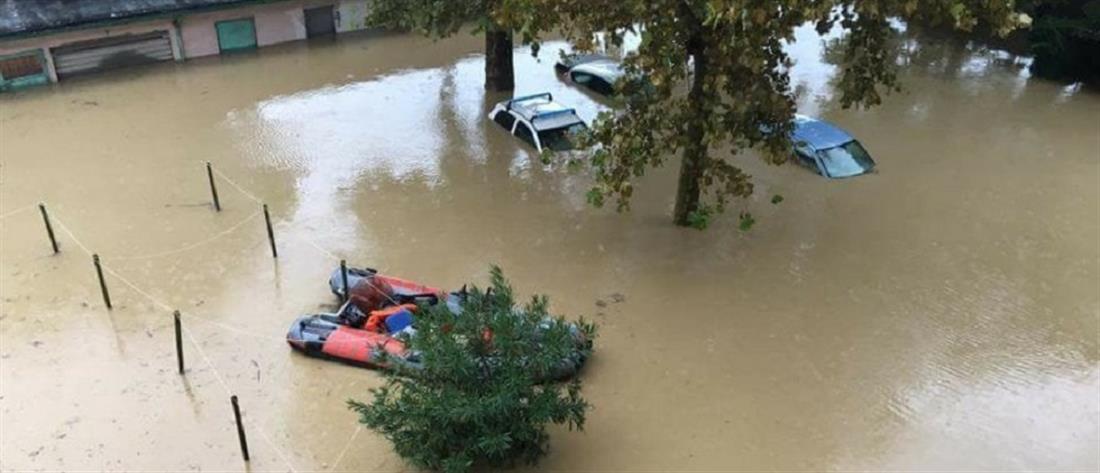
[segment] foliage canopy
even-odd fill
[[[640,35],[640,45],[623,59],[628,76],[617,85],[624,106],[614,113],[603,114],[594,128],[593,139],[602,145],[591,162],[597,181],[587,198],[598,207],[612,197],[620,210],[628,208],[635,179],[678,152],[682,156],[674,219],[677,224],[704,227],[713,213],[722,211],[731,197],[748,197],[753,191],[752,178],[732,162],[743,149],[757,148],[768,163],[781,164],[792,154],[789,136],[795,111],[795,99],[788,74],[793,64],[784,46],[794,39],[795,27],[812,23],[821,34],[839,27],[845,35],[836,87],[843,108],[879,105],[884,94],[899,87],[895,61],[889,45],[892,19],[950,25],[966,31],[980,24],[1002,34],[1012,29],[1016,20],[1013,0],[582,0],[549,0],[569,19],[561,24],[580,50],[592,50],[602,43],[621,46],[626,33]]]
[[[548,298],[536,295],[523,307],[516,306],[512,289],[499,268],[492,267],[490,288],[483,291],[475,287],[467,293],[460,316],[451,312],[444,303],[420,308],[417,315],[416,335],[407,340],[411,349],[418,352],[423,366],[416,369],[398,369],[388,374],[385,386],[370,390],[373,398],[369,403],[349,401],[349,407],[360,414],[360,421],[392,441],[398,454],[419,468],[462,473],[478,463],[500,468],[520,461],[532,464],[547,452],[549,436],[545,425],[552,423],[582,430],[589,405],[582,397],[579,378],[565,384],[544,382],[572,373],[590,353],[595,327],[582,321],[574,324],[548,314]]]

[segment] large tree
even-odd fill
[[[555,9],[549,8],[546,0],[373,0],[367,22],[373,25],[414,31],[436,39],[450,37],[469,25],[474,33],[485,33],[485,87],[494,91],[513,90],[515,82],[513,67],[513,37],[518,36],[524,44],[532,44],[536,53],[539,34],[555,25]]]
[[[626,33],[640,34],[640,45],[623,59],[628,78],[618,84],[623,106],[618,112],[603,114],[594,128],[593,139],[602,144],[591,161],[597,181],[588,198],[597,206],[614,197],[620,209],[628,207],[633,190],[633,180],[677,153],[682,155],[673,221],[680,225],[705,226],[711,214],[721,211],[731,197],[747,197],[753,192],[752,178],[732,162],[742,149],[758,148],[766,161],[779,165],[791,154],[790,132],[795,108],[794,92],[788,82],[792,63],[783,45],[794,39],[794,28],[811,22],[822,33],[839,26],[845,34],[837,88],[843,107],[877,105],[883,93],[898,87],[895,62],[888,52],[892,18],[944,24],[967,30],[981,24],[1001,33],[1012,28],[1015,18],[1012,0],[559,0],[559,10],[569,17],[561,24],[580,50],[596,48],[596,39],[618,46]],[[718,148],[727,152],[725,157],[714,154]]]

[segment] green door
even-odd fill
[[[219,47],[220,51],[224,53],[236,51],[253,49],[257,46],[254,21],[251,17],[250,18],[221,21],[215,23]]]

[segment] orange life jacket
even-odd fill
[[[371,311],[369,316],[363,328],[368,331],[375,332],[384,332],[385,319],[404,310],[411,312],[415,312],[418,307],[414,304],[403,304],[401,305],[393,306],[378,310]]]

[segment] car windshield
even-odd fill
[[[555,151],[566,151],[574,149],[575,145],[574,141],[577,135],[583,132],[586,128],[583,123],[576,123],[567,127],[544,130],[538,132],[540,142],[543,148]]]
[[[863,174],[874,168],[874,162],[868,153],[858,141],[853,140],[839,146],[822,150],[817,153],[821,160],[829,177],[841,178]]]

